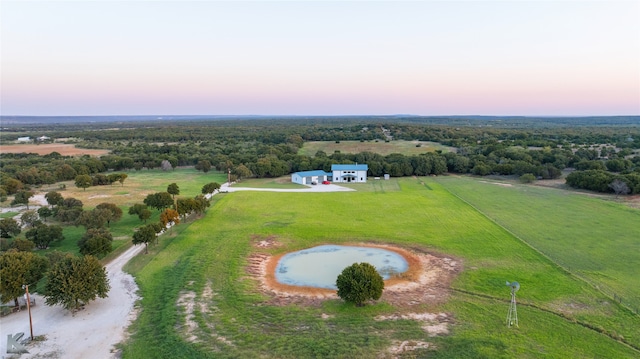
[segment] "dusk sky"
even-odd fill
[[[546,116],[640,115],[640,1],[278,1],[5,1],[0,4],[1,24],[0,115],[374,115],[397,114],[436,115],[509,115]]]

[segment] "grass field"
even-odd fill
[[[455,148],[442,145],[438,143],[425,141],[407,141],[398,140],[389,142],[379,141],[378,142],[372,141],[361,142],[359,141],[341,141],[338,143],[330,141],[313,141],[305,142],[303,147],[299,151],[300,155],[314,156],[317,151],[323,151],[329,155],[337,151],[341,153],[350,153],[371,152],[380,154],[384,156],[393,153],[400,153],[406,155],[415,155],[440,150],[444,152],[455,152]]]
[[[5,218],[11,218],[19,214],[19,212],[3,212],[5,213],[0,213],[0,219]]]
[[[112,243],[113,251],[104,258],[102,262],[107,262],[120,252],[132,245],[131,241],[134,229],[143,223],[137,217],[128,214],[129,207],[136,203],[142,203],[147,194],[166,190],[169,184],[175,182],[180,187],[180,197],[193,197],[201,193],[202,186],[207,183],[214,182],[223,183],[226,179],[226,174],[218,172],[203,173],[191,168],[179,168],[170,172],[166,172],[159,170],[148,170],[128,172],[128,176],[123,185],[117,184],[106,186],[96,186],[90,187],[85,190],[75,187],[73,181],[63,182],[67,189],[60,190],[60,184],[40,188],[38,194],[44,194],[49,191],[59,191],[64,198],[75,198],[81,200],[86,211],[92,209],[97,205],[104,202],[117,204],[124,212],[121,220],[111,224],[110,231],[114,239]],[[55,250],[76,254],[79,253],[77,243],[85,232],[84,227],[77,227],[70,225],[63,228],[64,240],[52,243],[49,249],[39,252],[44,253]],[[147,221],[150,223],[159,219],[159,212],[152,209],[152,217]],[[54,223],[50,218],[49,223]],[[17,212],[11,212],[14,216]]]
[[[210,182],[217,182],[221,184],[226,182],[226,174],[218,172],[203,173],[192,168],[178,168],[172,171],[167,172],[160,170],[146,170],[126,172],[128,176],[122,185],[116,182],[112,185],[90,187],[85,190],[76,187],[73,181],[62,182],[48,187],[43,187],[40,192],[45,193],[49,191],[59,191],[65,198],[72,197],[82,201],[85,209],[90,209],[103,202],[113,203],[119,206],[130,206],[136,203],[141,203],[148,194],[167,190],[167,186],[174,181],[179,187],[181,197],[193,197],[200,193],[203,185]],[[64,185],[67,189],[59,190],[60,185]]]
[[[22,144],[8,145],[4,144],[0,149],[0,153],[35,153],[41,155],[46,155],[53,152],[57,152],[64,156],[75,156],[86,155],[99,156],[107,154],[111,151],[107,150],[78,148],[72,144],[50,143],[52,144]]]
[[[459,196],[505,228],[567,269],[605,291],[611,296],[615,295],[640,314],[640,211],[613,201],[607,201],[582,194],[554,189],[503,183],[478,179],[448,177],[442,181],[451,192]]]
[[[243,180],[233,185],[235,187],[262,188],[284,188],[299,189],[306,188],[306,186],[300,184],[292,183],[290,175],[285,177],[273,178],[263,178],[255,179],[255,178]]]
[[[560,267],[515,236],[517,228],[505,229],[481,210],[460,199],[473,194],[475,181],[449,178],[406,179],[367,184],[362,191],[342,193],[288,193],[238,192],[222,195],[201,221],[178,226],[174,235],[161,239],[161,251],[134,259],[129,265],[141,288],[141,312],[133,326],[131,339],[123,347],[123,358],[366,358],[392,356],[386,349],[400,341],[428,341],[432,347],[407,353],[407,357],[458,358],[586,358],[638,358],[640,343],[640,322],[637,316]],[[358,309],[338,300],[329,300],[317,305],[272,305],[245,271],[248,255],[258,251],[275,254],[326,243],[342,243],[372,241],[421,248],[461,259],[464,269],[453,283],[449,301],[444,304],[425,304],[410,308],[397,308],[383,301]],[[409,311],[423,313],[447,312],[453,317],[450,335],[429,337],[418,322],[412,320],[376,321],[375,316],[402,313]],[[520,281],[519,304],[520,328],[506,328],[505,321],[509,296],[506,280]],[[277,239],[283,246],[266,249],[253,248],[251,241],[268,236]],[[615,212],[627,219],[621,224],[632,232],[637,212]],[[593,218],[602,211],[595,205],[582,214]],[[523,201],[509,200],[512,206],[526,206],[526,194],[521,194]],[[597,228],[594,221],[585,221],[583,227]],[[559,201],[552,196],[549,206]],[[177,305],[186,299],[191,305]],[[557,211],[556,216],[568,215],[563,211]],[[609,221],[613,217],[605,216],[600,221]]]

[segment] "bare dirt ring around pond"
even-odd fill
[[[346,245],[379,248],[394,252],[405,258],[409,265],[407,271],[385,281],[385,286],[381,300],[389,303],[400,309],[409,309],[425,305],[436,305],[445,301],[449,294],[449,287],[452,280],[462,269],[462,265],[460,261],[451,257],[430,253],[419,248],[402,248],[396,245],[373,243],[354,243]],[[258,282],[260,291],[269,297],[266,304],[277,305],[299,304],[304,305],[320,305],[323,301],[338,298],[335,290],[315,287],[286,285],[277,281],[275,273],[278,262],[286,253],[273,256],[263,252],[255,252],[248,257],[248,265],[246,269],[252,279]],[[267,240],[259,239],[253,246],[262,250],[281,245],[275,239],[271,238]]]

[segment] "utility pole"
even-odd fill
[[[23,287],[25,288],[27,307],[29,316],[30,328],[31,340],[34,340],[33,330],[32,319],[30,304],[30,296],[29,292],[28,285],[24,285]]]
[[[228,168],[228,185],[230,185],[230,168]]]

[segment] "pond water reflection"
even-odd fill
[[[275,270],[275,278],[279,283],[296,286],[304,286],[333,289],[337,289],[335,284],[338,275],[347,267],[355,263],[366,262],[374,266],[384,279],[388,279],[394,274],[402,273],[408,270],[408,263],[404,257],[395,252],[379,248],[371,247],[345,246],[337,245],[324,245],[286,254],[279,261]]]

